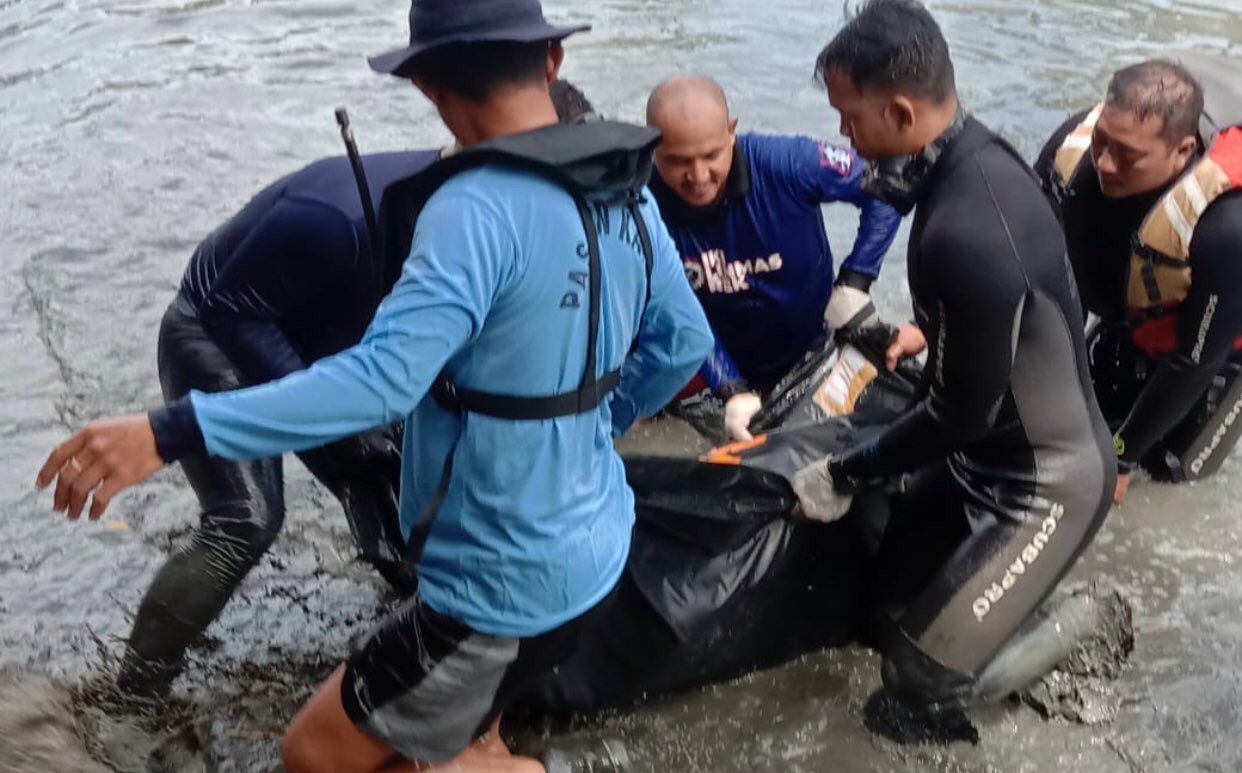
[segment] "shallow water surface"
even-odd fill
[[[194,499],[175,468],[119,499],[102,524],[69,524],[50,514],[50,496],[32,491],[33,474],[51,446],[88,419],[152,406],[159,398],[154,355],[157,323],[198,240],[269,180],[340,148],[331,110],[347,105],[364,151],[442,145],[448,138],[431,109],[408,84],[372,75],[361,57],[404,40],[405,5],[391,0],[0,0],[0,361],[0,507],[7,535],[0,549],[0,664],[77,683],[108,668],[141,594],[165,554],[195,523]],[[1021,707],[973,717],[978,741],[899,745],[867,730],[867,699],[878,683],[875,658],[859,649],[832,652],[649,707],[580,732],[625,737],[641,770],[917,771],[1221,771],[1242,769],[1238,694],[1242,693],[1242,569],[1236,560],[1242,467],[1236,458],[1213,481],[1178,490],[1140,483],[1110,521],[1076,577],[1098,577],[1122,590],[1135,605],[1139,647],[1114,696],[1120,712],[1111,725],[1085,728],[1048,721]],[[279,731],[316,680],[326,674],[383,603],[367,571],[353,562],[347,531],[334,500],[290,461],[287,529],[198,648],[177,690],[184,738],[167,739],[153,730],[141,744],[109,724],[99,705],[84,701],[76,726],[121,769],[142,769],[141,751],[165,769],[269,770],[277,767]],[[571,39],[565,73],[609,116],[639,120],[649,89],[667,74],[692,69],[719,77],[744,128],[836,137],[836,118],[811,78],[813,58],[843,19],[843,3],[800,0],[605,0],[590,4],[548,1],[552,19],[593,22],[594,32]],[[931,4],[951,39],[964,103],[1030,157],[1064,116],[1097,98],[1111,69],[1173,46],[1240,56],[1242,0],[937,0]],[[882,312],[892,320],[909,317],[901,248],[895,247],[875,292]],[[847,252],[853,219],[848,211],[829,207],[832,241]],[[655,427],[645,442],[665,451],[690,451],[684,437]],[[0,770],[40,769],[8,762],[0,753]]]

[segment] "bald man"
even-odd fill
[[[697,378],[683,391],[670,411],[690,418],[696,406],[723,404],[723,427],[695,426],[715,439],[751,440],[749,426],[767,393],[810,352],[821,348],[830,329],[842,328],[870,311],[869,290],[902,218],[895,210],[861,192],[863,165],[851,150],[802,137],[736,133],[738,119],[730,115],[725,93],[715,81],[701,76],[678,76],[662,82],[649,97],[646,122],[664,132],[655,154],[656,175],[650,186],[681,255],[688,278],[706,312],[716,338],[715,349]],[[849,202],[860,209],[859,233],[834,285],[834,266],[820,205],[839,201]]]

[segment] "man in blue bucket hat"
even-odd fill
[[[377,220],[377,249],[408,254],[402,274],[359,344],[278,381],[232,392],[192,393],[153,412],[92,424],[54,450],[38,476],[41,486],[57,480],[55,507],[77,518],[89,497],[96,518],[118,491],[145,478],[165,463],[195,454],[235,459],[259,458],[317,445],[406,417],[400,513],[419,587],[323,685],[293,720],[284,742],[287,771],[544,770],[543,762],[511,756],[497,734],[500,713],[529,680],[567,658],[580,634],[613,594],[628,554],[635,502],[613,442],[639,418],[657,412],[699,368],[713,344],[710,329],[682,271],[678,254],[646,189],[658,130],[602,120],[559,126],[549,91],[564,56],[560,40],[584,28],[548,25],[537,0],[413,0],[409,47],[371,59],[376,70],[410,79],[435,106],[461,148],[403,189],[386,192]]]
[[[475,44],[487,42],[522,43],[558,43],[573,34],[591,30],[590,25],[556,26],[547,23],[538,0],[413,0],[409,15],[410,45],[367,58],[375,72],[409,78],[413,73],[411,66],[418,55],[451,44]],[[557,56],[558,62],[564,56],[561,52]]]
[[[372,250],[371,215],[357,185],[366,182],[371,199],[382,202],[390,186],[404,186],[439,160],[441,148],[362,155],[363,180],[359,180],[344,154],[320,159],[265,186],[197,246],[158,329],[158,374],[166,400],[177,400],[192,389],[213,392],[266,382],[299,370],[357,343],[404,267],[406,252]],[[285,517],[282,459],[276,456],[243,462],[198,456],[181,460],[182,471],[200,503],[199,526],[157,571],[137,610],[117,677],[117,687],[130,696],[145,698],[164,695],[184,666],[187,649],[216,618],[279,535]],[[398,522],[401,421],[393,425],[298,454],[305,466],[340,502],[360,554],[402,594],[410,592],[414,569],[404,559],[404,541]],[[559,78],[550,89],[561,122],[575,123],[594,110],[575,86]]]

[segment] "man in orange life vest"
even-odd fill
[[[1063,221],[1070,258],[1085,308],[1100,319],[1089,340],[1094,389],[1113,430],[1120,472],[1114,499],[1118,505],[1124,500],[1132,470],[1140,464],[1156,478],[1177,481],[1203,477],[1217,470],[1242,429],[1242,295],[1242,104],[1229,105],[1223,93],[1207,94],[1188,69],[1169,60],[1150,60],[1116,71],[1101,105],[1071,117],[1051,136],[1035,167]]]

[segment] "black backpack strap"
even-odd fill
[[[611,371],[571,392],[542,397],[513,396],[466,389],[456,386],[443,374],[432,386],[432,396],[441,407],[448,411],[476,413],[515,421],[544,419],[585,413],[597,407],[608,393],[617,386],[620,376],[620,369]]]
[[[646,287],[643,307],[639,319],[639,327],[641,330],[641,322],[650,303],[652,288],[652,279],[654,256],[653,244],[646,224],[638,205],[641,198],[636,196],[628,202],[628,207],[635,222],[645,263],[645,271]]]
[[[601,301],[600,250],[597,228],[585,198],[579,192],[572,192],[585,231],[588,251],[589,289],[588,319],[589,337],[584,373],[578,388],[573,391],[545,397],[512,396],[459,388],[443,372],[431,386],[431,395],[443,409],[460,414],[463,424],[461,433],[470,412],[511,420],[534,420],[579,414],[595,409],[619,383],[620,369],[613,370],[598,379],[594,376],[596,363],[596,339],[598,331]],[[417,564],[452,477],[453,458],[458,445],[455,439],[448,451],[437,487],[419,515],[411,531],[406,550],[406,560]],[[648,238],[644,225],[640,225],[640,238],[643,242],[648,269],[648,299],[650,294],[649,280],[651,261]]]
[[[433,523],[446,494],[452,477],[453,461],[459,440],[454,439],[447,451],[439,482],[431,497],[425,504],[413,526],[407,539],[404,559],[414,566],[419,562]],[[466,418],[463,413],[462,418],[463,425],[458,436],[465,432],[464,425]]]
[[[599,236],[595,221],[585,197],[578,191],[572,194],[587,237],[589,282],[588,327],[587,352],[583,375],[577,394],[577,409],[574,413],[584,413],[595,408],[603,399],[595,374],[597,358],[597,340],[601,309],[601,266]]]
[[[596,408],[619,382],[620,368],[596,378],[595,374],[597,359],[597,343],[601,309],[601,263],[598,230],[585,197],[577,191],[571,191],[585,231],[588,256],[589,285],[588,318],[588,344],[583,375],[578,387],[573,391],[542,397],[513,396],[463,388],[454,384],[444,373],[432,385],[432,396],[442,408],[451,411],[476,413],[509,420],[538,420],[585,413]]]

